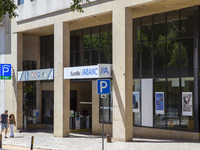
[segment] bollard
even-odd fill
[[[2,149],[2,134],[0,134],[0,149]]]
[[[32,136],[31,141],[31,149],[29,150],[33,150],[34,137],[35,136]]]

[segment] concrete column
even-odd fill
[[[17,129],[23,129],[23,82],[17,82],[17,78],[16,80],[17,86],[17,113],[16,115]],[[17,33],[17,71],[23,71],[23,33]],[[17,75],[17,72],[16,73]]]
[[[121,6],[114,6],[116,7],[113,11],[113,137],[114,141],[120,141],[125,142],[132,141],[133,135],[133,127],[132,96],[132,79],[133,81],[132,74],[132,70],[133,65],[132,56],[133,47],[132,40],[132,9],[123,7]]]
[[[61,22],[56,22],[54,25],[54,136],[58,137],[62,137],[69,136],[70,128],[69,124],[70,110],[70,80],[64,80],[64,67],[69,67],[70,65],[70,34],[69,23],[64,23],[60,21]]]

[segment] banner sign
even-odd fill
[[[193,102],[192,97],[192,92],[182,92],[182,115],[185,116],[192,116],[193,114],[193,103],[192,100]]]
[[[10,80],[11,78],[11,64],[0,64],[0,79],[5,80]]]
[[[156,110],[156,114],[164,114],[164,92],[155,92],[155,103],[156,107],[155,105]]]
[[[53,80],[54,78],[54,69],[39,69],[41,70],[36,70],[20,71],[18,73],[18,81],[30,81],[45,80]]]
[[[70,67],[64,68],[64,79],[77,79],[94,78],[111,78],[112,76],[112,71],[111,64],[97,64],[99,65],[90,66],[74,67]]]
[[[140,112],[140,97],[139,92],[134,92],[132,93],[133,99],[133,112]]]

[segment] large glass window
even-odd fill
[[[133,80],[133,92],[136,92],[135,87],[136,83],[142,79],[147,78],[153,78],[153,93],[152,93],[154,101],[154,127],[181,130],[187,130],[194,131],[193,99],[194,75],[193,76],[194,68],[193,66],[194,62],[193,56],[194,44],[194,7],[180,10],[134,19],[133,22]],[[134,125],[139,125],[142,116],[134,112],[133,121],[134,119]],[[136,97],[137,96],[133,96],[133,104]]]
[[[70,65],[73,66],[80,66],[85,65],[83,66],[92,65],[96,65],[99,63],[112,63],[112,25],[110,24],[105,24],[107,25],[103,25],[90,28],[83,29],[81,30],[71,31],[70,44]]]

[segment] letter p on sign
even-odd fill
[[[110,94],[110,80],[109,79],[105,79],[103,80],[97,80],[97,93],[100,94]]]

